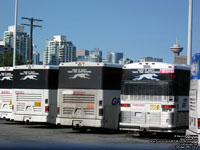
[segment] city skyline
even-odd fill
[[[176,41],[176,35],[178,38],[178,43],[184,48],[181,55],[187,56],[187,38],[188,16],[188,0],[169,0],[165,1],[155,0],[148,1],[142,0],[128,0],[124,1],[120,0],[99,1],[85,0],[59,0],[55,2],[44,0],[45,1],[33,0],[28,1],[22,0],[18,0],[18,26],[22,23],[21,17],[33,17],[45,20],[39,24],[43,26],[43,30],[35,29],[33,35],[34,36],[33,43],[38,46],[36,50],[42,55],[43,55],[46,39],[55,35],[66,35],[77,47],[77,49],[89,49],[91,50],[97,47],[102,50],[104,59],[108,51],[123,52],[125,57],[135,60],[147,56],[161,58],[166,62],[173,63],[174,55],[170,50],[170,48]],[[2,0],[0,8],[0,17],[1,21],[0,30],[0,38],[2,39],[3,32],[7,29],[7,27],[14,24],[14,7],[15,1]],[[199,28],[200,20],[198,19],[200,14],[200,1],[194,0],[193,3],[193,53],[200,51],[199,38],[200,30]],[[25,27],[26,32],[29,33],[29,28]],[[7,11],[8,9],[13,11]]]

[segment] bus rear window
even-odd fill
[[[12,88],[13,74],[13,72],[11,71],[0,71],[0,88],[6,89],[4,88],[11,89]]]
[[[73,67],[69,66],[71,67],[60,67],[59,70],[59,88],[78,89],[101,89],[120,90],[121,88],[121,73],[122,69],[121,68],[105,67],[92,67],[94,66],[89,67],[85,67],[83,66],[79,67],[75,66]]]
[[[57,83],[56,83],[58,79],[58,70],[39,69],[17,69],[15,70],[14,71],[14,77],[13,84],[13,88],[31,89],[56,89],[57,87]]]

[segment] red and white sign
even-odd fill
[[[174,73],[174,70],[160,70],[160,73]]]
[[[10,94],[10,91],[1,91],[1,94]]]
[[[4,100],[1,102],[8,103],[11,101],[9,100]]]
[[[75,104],[63,104],[64,107],[75,108]]]
[[[22,102],[18,102],[17,105],[24,105],[26,104]]]
[[[144,107],[144,104],[133,104],[133,106],[140,107]]]
[[[75,91],[74,90],[73,95],[85,95],[85,92],[79,91]]]
[[[16,94],[24,94],[24,91],[15,91]]]

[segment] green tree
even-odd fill
[[[0,54],[0,67],[5,66],[13,66],[13,52],[11,51],[6,51],[8,52],[4,52],[1,56]],[[21,61],[21,55],[17,53],[16,56],[16,65],[21,65],[25,64],[25,63]]]

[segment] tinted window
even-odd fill
[[[112,89],[119,90],[121,89],[121,85],[122,69],[120,68],[114,68],[108,67],[104,67],[103,70],[103,89]]]
[[[123,71],[124,77],[122,81],[122,94],[127,95],[168,95],[181,96],[185,96],[189,95],[190,72],[189,70],[183,70],[175,69],[175,70],[174,74],[162,73],[164,74],[157,73],[148,75],[146,74],[137,74],[139,73],[134,74],[132,70],[128,70],[128,69]]]
[[[57,89],[58,87],[58,70],[54,70],[50,69],[48,71],[48,77],[47,75],[48,81],[47,79],[48,83],[47,81],[48,84],[47,89]]]
[[[56,89],[57,85],[56,83],[58,80],[58,70],[36,69],[16,69],[18,70],[14,70],[14,75],[13,88],[31,89]]]
[[[127,95],[168,95],[173,92],[170,92],[170,88],[169,87],[170,83],[161,81],[160,82],[150,81],[147,82],[143,81],[141,82],[137,81],[133,81],[131,82],[122,82],[122,94]]]
[[[120,90],[121,88],[121,69],[117,68],[105,67],[60,67],[59,70],[59,88],[78,89],[116,89]]]
[[[0,71],[0,88],[4,88],[11,89],[12,87],[13,76],[13,72],[11,71]]]
[[[100,89],[102,86],[102,67],[60,67],[59,70],[59,88],[77,89]]]
[[[130,80],[139,81],[143,80],[142,81],[146,80],[153,81],[158,81],[171,80],[170,74],[166,73],[160,73],[160,70],[158,69],[154,69],[152,72],[148,73],[137,73],[139,72],[138,70],[140,69],[123,69],[123,80]]]
[[[182,96],[187,96],[189,95],[190,79],[190,71],[188,70],[182,70],[176,69],[175,72],[174,87],[174,95],[179,96],[177,95]]]

